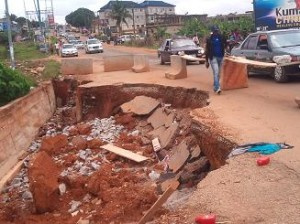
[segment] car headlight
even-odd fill
[[[197,52],[200,54],[204,54],[204,49],[202,49]]]

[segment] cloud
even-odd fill
[[[252,0],[233,0],[229,1],[219,0],[165,0],[165,1],[176,5],[176,12],[179,14],[184,14],[188,12],[190,14],[207,14],[212,15],[221,14],[225,14],[237,12],[242,13],[246,11],[252,10]],[[107,0],[53,0],[56,21],[60,23],[65,23],[64,19],[66,15],[80,7],[84,7],[89,9],[95,12],[99,10],[103,6],[109,1]],[[23,0],[14,0],[9,2],[10,13],[13,13],[19,16],[24,16]],[[34,5],[32,0],[25,0],[27,10],[35,10]],[[45,0],[40,0],[41,10],[45,8]],[[4,4],[3,0],[0,0],[0,9],[4,10]],[[136,2],[143,2],[140,0]]]

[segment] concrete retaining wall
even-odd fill
[[[118,71],[127,70],[131,70],[134,64],[134,60],[133,55],[120,55],[118,56],[110,56],[104,57],[104,71],[107,72]]]
[[[52,116],[56,108],[55,96],[52,83],[48,82],[34,90],[26,96],[16,100],[9,104],[0,108],[0,179],[17,163],[19,154],[20,155],[27,149],[38,132],[39,128]]]
[[[93,59],[87,58],[74,58],[76,59],[71,58],[69,59],[62,59],[61,64],[61,71],[63,75],[83,75],[92,74],[93,72]]]

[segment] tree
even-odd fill
[[[22,27],[27,23],[27,19],[23,17],[18,17],[15,21],[17,22],[20,27]]]
[[[127,10],[125,6],[122,2],[122,1],[117,0],[112,3],[112,10],[110,16],[113,20],[116,20],[116,25],[118,28],[120,36],[122,33],[122,24],[124,23],[128,26],[126,19],[130,18],[131,20],[132,16],[128,10]]]
[[[161,27],[157,27],[155,33],[154,32],[155,39],[159,41],[160,40],[170,36],[169,32],[168,34],[167,32],[167,28]]]
[[[207,26],[201,21],[196,18],[188,20],[184,23],[184,26],[180,29],[179,34],[181,35],[190,36],[190,37],[195,35],[196,34],[200,37],[205,37],[209,32],[209,30]]]
[[[15,14],[11,14],[10,17],[11,22],[12,21],[16,21],[17,17],[18,18]]]
[[[71,25],[78,28],[84,28],[82,27],[89,28],[90,28],[92,24],[92,22],[95,17],[95,16],[94,12],[86,8],[80,8],[75,11],[69,14],[65,17],[66,22]]]

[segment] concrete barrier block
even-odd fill
[[[174,79],[172,80],[178,79],[182,79],[187,78],[187,73],[186,60],[177,55],[173,55],[172,57],[171,55],[171,67],[170,71],[169,71],[165,73],[165,77],[168,79]]]
[[[134,64],[134,62],[133,55],[120,55],[116,56],[110,56],[104,57],[104,72],[118,71],[127,70],[131,70]]]
[[[228,59],[225,58],[223,64],[221,72],[221,86],[222,90],[230,90],[234,89],[247,88],[248,86],[247,64],[243,63],[241,63]]]
[[[147,55],[135,55],[134,58],[134,66],[132,67],[132,71],[136,73],[139,73],[146,72],[150,71],[149,58]]]
[[[70,58],[66,59],[62,59],[61,64],[61,71],[63,75],[83,75],[92,74],[93,72],[93,59],[87,58]]]

